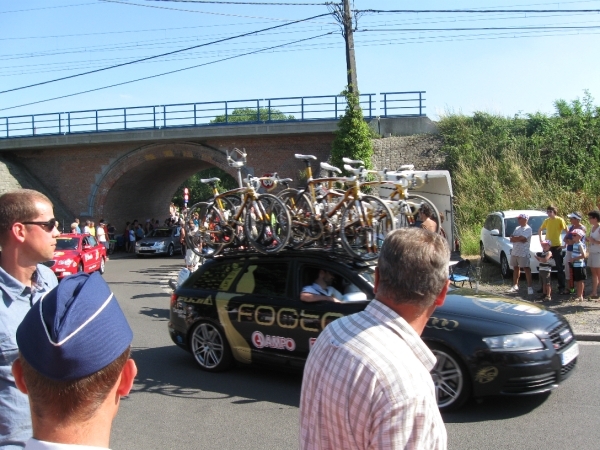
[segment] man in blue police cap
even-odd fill
[[[96,448],[108,448],[112,422],[117,413],[121,397],[129,395],[137,372],[136,364],[129,356],[133,333],[116,299],[107,284],[97,272],[91,275],[81,273],[66,278],[45,297],[32,307],[17,330],[19,357],[12,366],[17,387],[29,396],[33,431],[33,436],[24,447],[29,450],[48,450]]]

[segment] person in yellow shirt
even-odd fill
[[[546,237],[545,239],[551,242],[550,250],[556,266],[558,283],[558,292],[563,292],[565,289],[565,276],[562,249],[561,233],[567,230],[567,226],[563,218],[559,217],[557,214],[557,208],[552,205],[548,206],[546,211],[548,218],[544,220],[538,231],[540,242],[544,240],[542,237],[542,231],[546,230]]]

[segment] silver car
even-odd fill
[[[138,257],[146,255],[165,254],[172,257],[176,251],[183,255],[183,248],[180,242],[180,226],[174,227],[165,227],[157,228],[153,230],[135,244],[135,252]]]

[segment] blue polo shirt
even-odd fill
[[[28,397],[20,392],[15,384],[12,372],[12,364],[19,354],[16,339],[16,332],[17,328],[32,305],[45,295],[59,283],[52,270],[39,263],[32,277],[32,287],[25,286],[0,267],[0,295],[2,299],[0,303],[0,447],[4,450],[22,449],[27,441],[32,435]]]

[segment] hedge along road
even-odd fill
[[[111,448],[132,450],[200,448],[204,450],[245,449],[298,449],[298,409],[302,375],[298,373],[249,367],[238,367],[222,374],[209,374],[198,369],[191,355],[173,345],[167,331],[169,296],[166,282],[182,267],[182,257],[139,259],[117,252],[108,263],[105,275],[134,332],[133,352],[139,371],[132,393],[122,403],[113,427]],[[486,448],[555,449],[563,448],[596,449],[600,434],[595,411],[600,401],[600,391],[593,388],[597,383],[596,374],[600,372],[600,344],[582,343],[578,368],[568,380],[549,396],[489,399],[480,404],[471,401],[462,411],[444,416],[448,432],[450,449]]]

